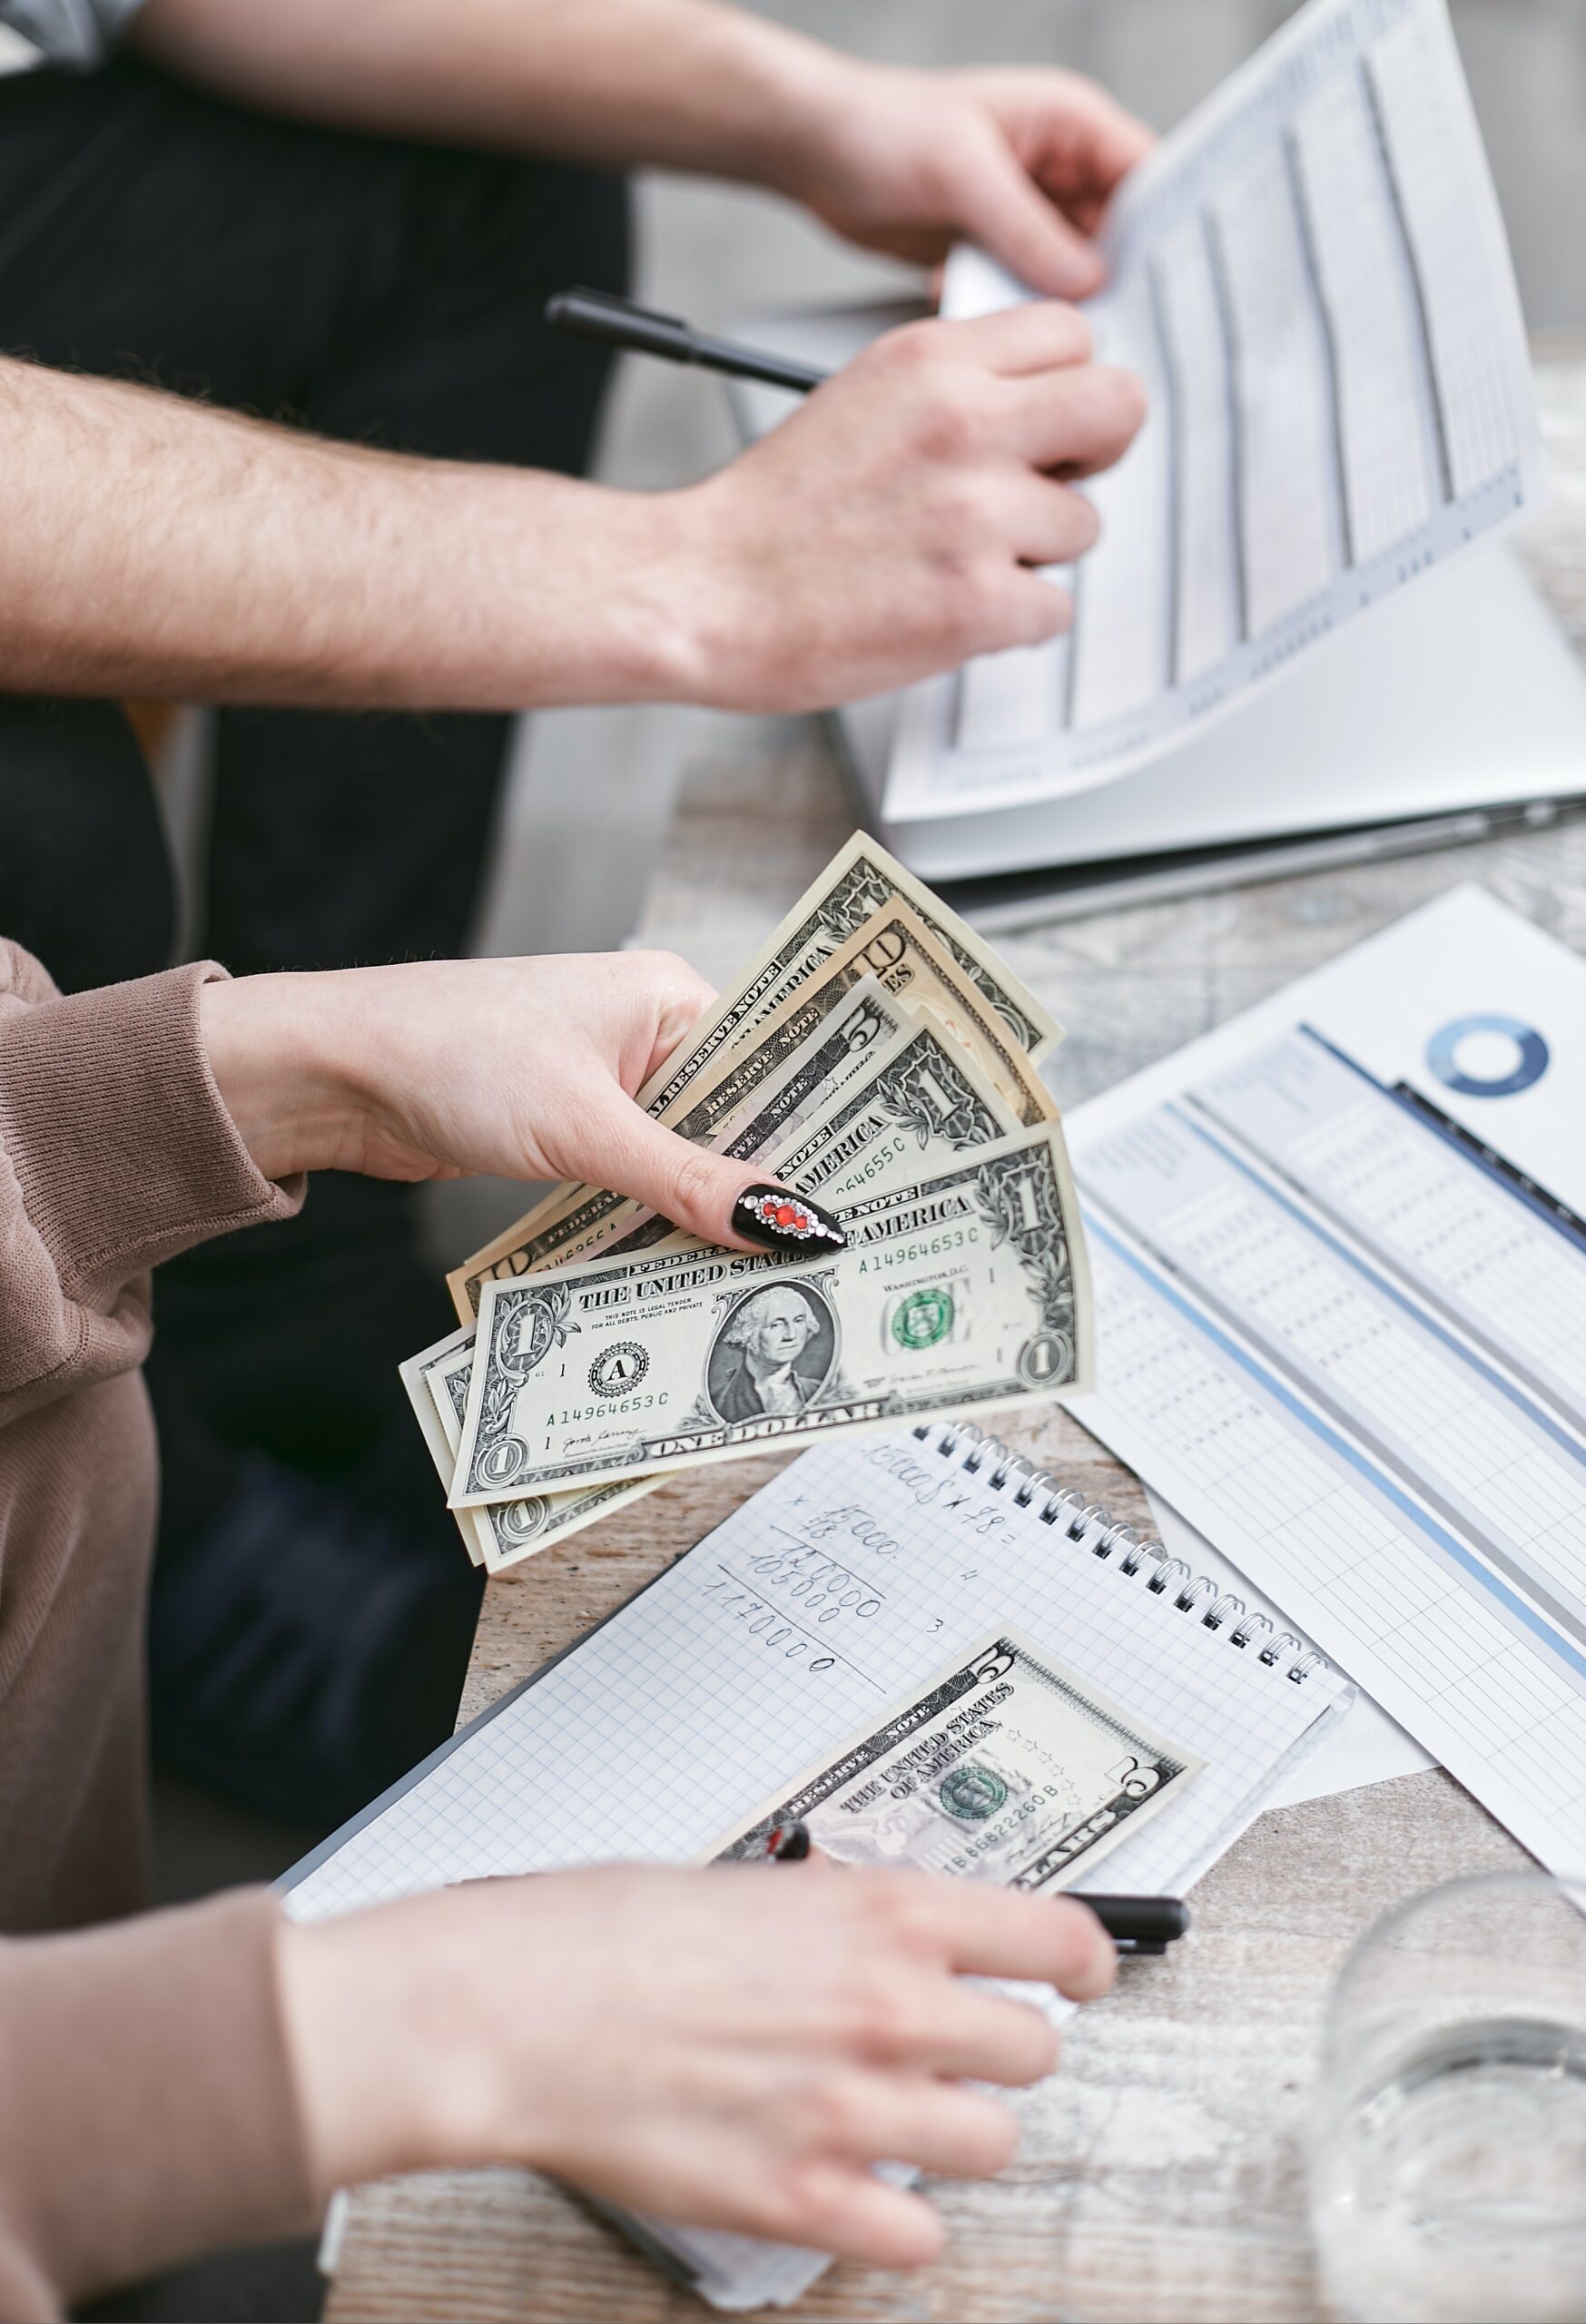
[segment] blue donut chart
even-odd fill
[[[1433,1035],[1425,1049],[1425,1061],[1432,1073],[1450,1090],[1470,1098],[1496,1098],[1516,1095],[1533,1086],[1546,1073],[1550,1061],[1550,1049],[1542,1034],[1521,1020],[1498,1013],[1476,1013],[1453,1019]],[[1456,1059],[1459,1045],[1472,1035],[1500,1035],[1512,1042],[1519,1055],[1510,1070],[1496,1078],[1482,1078],[1461,1069]]]

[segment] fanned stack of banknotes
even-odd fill
[[[989,946],[871,840],[856,834],[638,1097],[654,1118],[698,1145],[743,1161],[836,1215],[849,1242],[797,1257],[714,1248],[620,1195],[579,1184],[558,1188],[448,1277],[462,1327],[402,1366],[403,1379],[472,1559],[494,1571],[531,1555],[652,1489],[680,1468],[808,1443],[832,1429],[882,1428],[1049,1401],[1090,1385],[1091,1303],[1078,1207],[1055,1108],[1036,1070],[1061,1031]]]

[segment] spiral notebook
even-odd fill
[[[286,1910],[305,1921],[467,1878],[617,1859],[692,1862],[778,1786],[1000,1622],[1015,1625],[1207,1763],[1180,1799],[1108,1854],[1093,1878],[1110,1893],[1184,1893],[1252,1820],[1275,1786],[1344,1713],[1354,1689],[1293,1635],[973,1426],[937,1425],[816,1448],[796,1461],[599,1627],[479,1718],[285,1876]],[[623,2221],[714,2305],[737,2309],[798,2298],[824,2263],[821,2255]]]

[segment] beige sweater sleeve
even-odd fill
[[[40,1895],[58,1919],[106,1909],[84,1856],[119,1846],[141,1768],[142,1724],[137,1712],[141,1599],[153,1520],[153,1438],[134,1373],[149,1342],[149,1267],[202,1237],[293,1210],[301,1191],[271,1185],[253,1166],[214,1087],[199,1031],[198,993],[220,970],[205,965],[64,999],[28,954],[0,941],[0,1887],[13,1928],[41,1925]],[[276,1989],[280,1914],[268,1894],[253,1892],[84,1933],[0,1939],[0,2316],[55,2317],[69,2299],[132,2280],[201,2248],[302,2228],[312,2206]]]
[[[54,2319],[66,2302],[136,2280],[178,2260],[211,2249],[303,2231],[312,2221],[313,2200],[279,2008],[275,1961],[281,1915],[269,1892],[251,1890],[81,1935],[0,1942],[0,2316]]]
[[[149,1332],[148,1268],[196,1242],[257,1221],[288,1215],[301,1203],[301,1181],[282,1188],[263,1177],[251,1161],[215,1088],[198,1029],[198,994],[203,983],[225,973],[211,962],[63,999],[27,952],[0,940],[0,1290],[6,1326],[0,1337],[0,1426],[48,1398],[132,1369],[146,1352]]]

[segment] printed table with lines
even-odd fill
[[[1321,2016],[1331,1977],[1348,1947],[1378,1911],[1437,1880],[1523,1861],[1516,1845],[1449,1778],[1435,1771],[1266,1816],[1197,1890],[1195,1935],[1168,1959],[1126,1967],[1114,1995],[1073,2023],[1058,2077],[1018,2102],[1024,2135],[1018,2159],[996,2183],[937,2190],[951,2234],[946,2257],[923,2277],[894,2280],[848,2268],[832,2270],[793,2313],[825,2319],[1074,2319],[1285,2323],[1323,2317],[1305,2217],[1303,2129]],[[1177,1047],[1463,879],[1475,879],[1563,941],[1586,953],[1586,823],[1565,822],[1529,837],[1100,916],[999,940],[1013,965],[1069,1029],[1050,1068],[1059,1098],[1069,1106]],[[360,2191],[352,2199],[326,2312],[332,2324],[386,2324],[419,2316],[532,2324],[662,2324],[707,2314],[562,2192],[529,2175],[504,2171],[409,2180]],[[852,817],[824,740],[808,722],[751,724],[691,766],[640,933],[644,942],[677,949],[718,981],[746,956],[848,833]],[[610,1611],[774,1472],[772,1460],[701,1472],[489,1585],[463,1710],[469,1718]],[[1586,653],[1586,352],[1544,349],[1538,373],[1556,497],[1522,545],[1574,643]],[[1145,1520],[1138,1484],[1064,1415],[1000,1431],[1088,1494]]]

